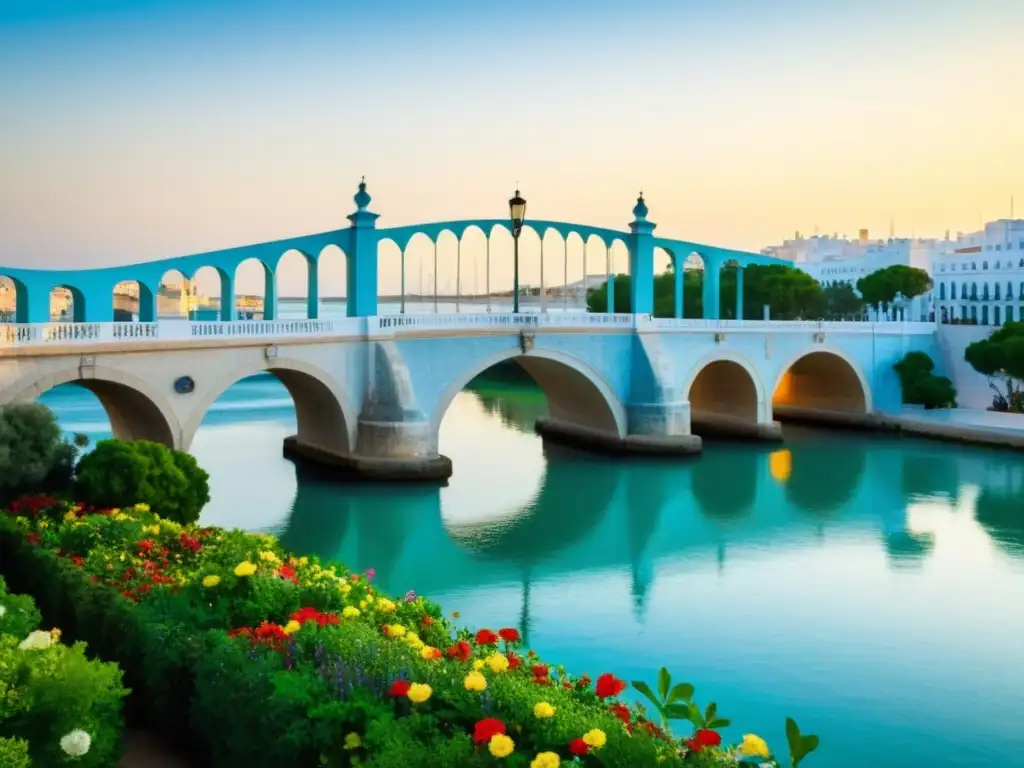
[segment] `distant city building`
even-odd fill
[[[955,240],[945,240],[941,252],[935,256],[933,274],[935,302],[943,322],[963,322],[984,325],[1000,325],[1004,322],[1024,320],[1024,219],[1003,219],[986,224],[983,229],[972,233],[958,233]]]

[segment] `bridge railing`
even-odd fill
[[[877,322],[805,320],[750,320],[687,318],[655,318],[649,316],[637,324],[641,327],[648,327],[660,330],[710,330],[785,331],[806,332],[823,331],[857,333],[928,334],[936,332],[934,323],[922,322]]]
[[[388,315],[368,319],[368,331],[397,332],[404,330],[481,330],[501,328],[590,327],[596,326],[629,328],[634,326],[635,318],[630,314],[596,314],[581,312],[553,312],[549,313],[469,313]]]

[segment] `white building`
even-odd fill
[[[987,325],[1000,325],[1006,321],[1024,320],[1024,219],[1004,219],[988,223],[982,230],[970,234],[958,233],[956,239],[945,241],[940,253],[935,256],[933,273],[935,301],[943,321]]]

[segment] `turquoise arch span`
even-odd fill
[[[242,263],[253,259],[263,266],[265,277],[265,320],[277,318],[276,272],[283,255],[296,250],[306,259],[308,280],[308,317],[317,318],[319,299],[317,267],[324,250],[333,245],[345,255],[347,270],[347,312],[349,316],[372,316],[377,314],[379,244],[388,241],[395,243],[403,253],[414,236],[423,235],[436,244],[442,233],[449,232],[460,242],[469,229],[479,229],[489,240],[496,227],[511,233],[511,222],[504,218],[467,219],[377,228],[379,215],[368,210],[372,200],[363,181],[354,198],[358,210],[348,216],[350,226],[319,233],[165,259],[84,270],[39,270],[0,266],[0,274],[15,284],[16,323],[42,323],[50,321],[50,292],[59,286],[71,290],[75,322],[108,322],[114,319],[114,288],[122,282],[135,282],[139,288],[139,319],[143,322],[156,320],[156,299],[162,278],[174,270],[190,281],[203,268],[212,268],[220,277],[221,321],[235,320],[235,273]],[[719,317],[719,270],[727,264],[740,268],[737,290],[742,297],[742,268],[754,264],[787,264],[781,260],[759,254],[654,236],[655,223],[647,219],[648,208],[641,194],[632,210],[633,221],[623,230],[585,224],[539,219],[526,221],[526,227],[535,231],[542,241],[553,230],[566,241],[574,234],[585,243],[596,236],[610,250],[617,241],[628,249],[632,311],[645,315],[653,312],[654,249],[663,248],[679,268],[690,254],[698,254],[705,265],[705,317]],[[676,314],[682,316],[682,269],[676,269]],[[614,283],[610,283],[608,309],[614,307]]]

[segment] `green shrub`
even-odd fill
[[[103,767],[115,764],[119,756],[122,726],[120,701],[127,693],[121,682],[121,672],[115,664],[90,660],[85,655],[84,642],[68,647],[58,642],[60,635],[56,630],[45,632],[38,630],[39,614],[29,596],[7,594],[5,582],[0,578],[0,605],[5,609],[0,620],[0,718],[0,730],[14,739],[0,739],[0,766],[30,765],[55,766],[73,762],[77,765]],[[74,745],[74,741],[87,750],[73,756]]]
[[[184,524],[195,522],[209,499],[208,474],[200,468],[192,456],[151,441],[126,441],[112,439],[100,441],[92,452],[82,457],[77,466],[76,494],[84,503],[101,508],[128,507],[135,503],[148,504],[160,517]]]
[[[0,737],[0,766],[7,768],[31,768],[32,762],[29,753],[29,744],[23,739]]]
[[[928,409],[956,407],[956,390],[949,378],[934,375],[934,363],[930,356],[920,351],[911,351],[893,366],[900,380],[903,403],[924,405]]]
[[[79,448],[87,444],[89,440],[83,435],[76,435],[74,441],[67,440],[54,415],[48,407],[35,403],[23,403],[0,407],[0,504],[30,490],[35,493],[64,491],[69,487]]]

